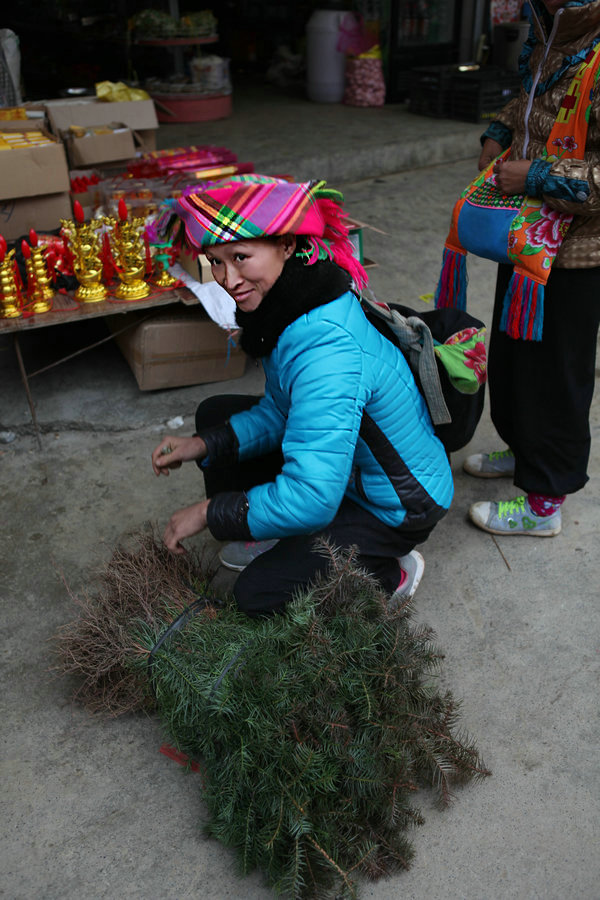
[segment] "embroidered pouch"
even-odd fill
[[[533,340],[542,340],[544,290],[556,255],[573,219],[572,215],[560,213],[540,199],[523,195],[507,196],[502,194],[496,183],[494,159],[464,191],[454,207],[450,230],[446,240],[441,273],[436,293],[436,306],[466,308],[466,252],[501,263],[513,264],[514,269],[505,298],[500,327],[512,337]],[[551,162],[564,158],[582,158],[585,148],[592,93],[600,72],[600,44],[591,50],[586,59],[578,68],[566,94],[547,142],[543,158]],[[505,161],[510,155],[510,148],[497,158]]]

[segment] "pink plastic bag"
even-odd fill
[[[362,16],[357,16],[351,13],[347,13],[340,22],[338,42],[336,48],[338,52],[353,56],[357,56],[369,50],[373,45],[373,37],[365,27]]]

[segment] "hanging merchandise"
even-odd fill
[[[506,23],[517,22],[521,17],[521,11],[523,4],[522,0],[491,0],[490,7],[490,13],[492,25],[497,25]]]

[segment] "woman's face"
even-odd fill
[[[286,261],[295,250],[296,240],[293,235],[286,235],[276,239],[254,239],[223,244],[209,248],[205,252],[210,263],[214,278],[233,298],[238,308],[245,312],[251,312],[257,309],[264,297],[280,276]]]

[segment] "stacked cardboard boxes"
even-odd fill
[[[61,218],[70,218],[71,212],[69,173],[65,151],[62,143],[35,124],[25,120],[20,123],[20,130],[2,121],[0,131],[5,127],[14,133],[32,134],[38,132],[45,136],[44,143],[32,143],[25,139],[19,147],[14,145],[0,152],[0,232],[8,242],[27,234],[31,227],[37,231],[51,230],[59,227]]]
[[[66,139],[72,166],[79,167],[122,161],[133,158],[138,150],[145,153],[155,149],[158,124],[153,100],[144,100],[113,102],[100,101],[95,98],[65,100],[50,100],[45,103],[45,108],[51,130],[58,137]],[[75,137],[78,130],[85,132],[85,137]],[[106,133],[109,126],[112,133]]]

